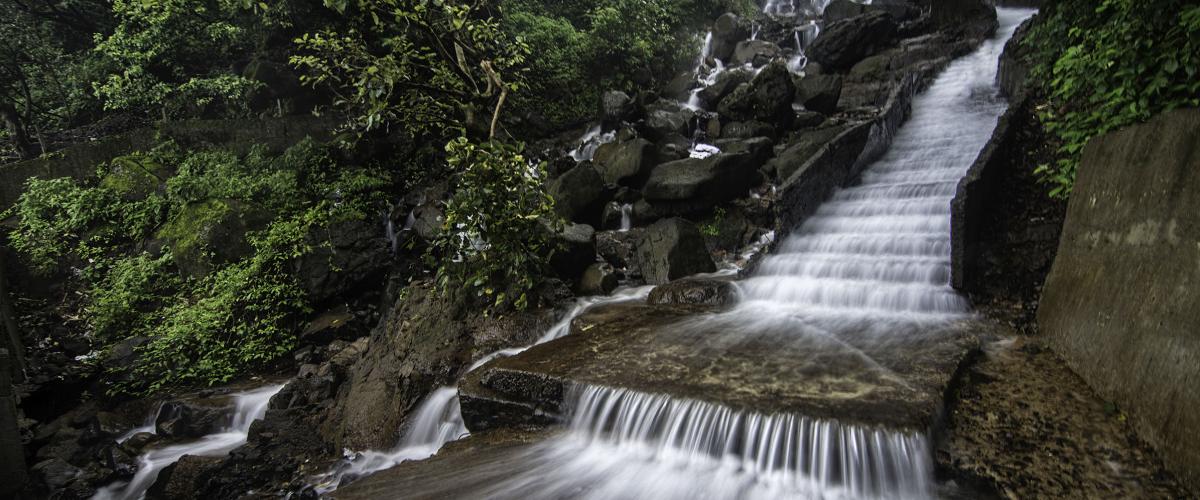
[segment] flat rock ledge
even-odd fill
[[[802,332],[804,321],[736,329],[746,316],[721,314],[712,306],[620,304],[595,309],[577,318],[572,325],[572,334],[508,358],[496,360],[468,374],[460,387],[460,400],[467,425],[473,432],[501,428],[525,428],[560,423],[565,412],[564,398],[572,384],[602,385],[699,400],[763,414],[790,413],[877,428],[921,432],[933,430],[942,414],[944,397],[962,367],[978,352],[978,323],[970,320],[921,329],[915,335],[912,325],[892,337],[878,330],[840,336],[836,339]]]

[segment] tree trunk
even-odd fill
[[[8,103],[0,103],[0,118],[8,129],[15,148],[20,158],[27,159],[35,157],[36,153],[22,124],[20,116],[12,105]]]

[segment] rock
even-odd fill
[[[373,222],[366,220],[352,220],[314,228],[307,238],[312,250],[300,258],[298,277],[311,303],[321,303],[331,298],[342,295],[370,279],[379,279],[382,270],[388,265],[390,258],[390,243],[380,236],[378,228]]]
[[[578,292],[581,296],[598,295],[607,295],[618,286],[618,280],[611,266],[607,264],[595,263],[587,268],[580,279],[578,287]]]
[[[163,404],[155,421],[155,431],[159,436],[181,438],[197,438],[218,431],[228,424],[230,416],[225,408],[205,406],[187,401],[168,401]]]
[[[687,304],[725,306],[734,304],[737,300],[737,289],[735,285],[727,280],[700,278],[685,278],[655,287],[649,295],[647,302],[652,305],[665,304]]]
[[[179,500],[190,500],[202,498],[199,493],[197,481],[205,472],[215,469],[222,461],[223,457],[210,457],[185,455],[176,462],[162,469],[155,481],[147,491],[145,499],[150,500],[164,499]]]
[[[643,189],[647,201],[688,202],[705,206],[711,205],[746,195],[750,188],[760,182],[755,173],[762,164],[748,153],[735,154],[722,152],[704,159],[689,158],[663,164],[655,168]]]
[[[616,269],[624,269],[629,274],[640,274],[634,252],[635,244],[645,231],[645,228],[634,228],[627,232],[613,231],[604,231],[596,233],[596,250],[598,255]]]
[[[765,137],[776,137],[777,133],[775,127],[768,123],[757,121],[749,121],[745,122],[732,122],[724,126],[721,133],[721,138],[742,138]]]
[[[608,200],[609,192],[603,178],[589,162],[584,162],[552,181],[549,187],[549,192],[555,201],[555,209],[558,214],[568,221],[598,224],[604,205]]]
[[[637,243],[636,252],[639,267],[646,282],[650,284],[661,284],[693,274],[713,272],[717,269],[705,246],[703,237],[696,225],[682,218],[671,218],[658,221],[647,228]]]
[[[981,39],[990,36],[998,26],[996,12],[991,0],[930,0],[930,18],[934,25],[941,29],[953,32],[963,37],[971,39]]]
[[[660,142],[664,139],[673,135],[679,135],[687,133],[688,123],[692,115],[691,111],[664,109],[660,108],[649,111],[643,124],[643,135],[656,142]]]
[[[569,224],[555,237],[561,248],[551,257],[550,264],[558,276],[569,282],[574,282],[595,260],[595,229],[587,224]]]
[[[852,0],[833,0],[823,11],[822,18],[827,23],[833,23],[838,21],[855,17],[870,12],[885,12],[898,21],[906,21],[915,18],[920,15],[920,9],[905,0],[876,0],[868,4],[856,2]]]
[[[31,467],[31,472],[35,478],[38,478],[50,491],[57,491],[65,489],[69,484],[84,475],[84,471],[60,458],[56,457],[41,461]]]
[[[740,85],[744,83],[748,83],[756,76],[752,70],[742,67],[730,69],[719,74],[713,83],[699,92],[698,95],[703,102],[708,104],[714,106],[731,93]]]
[[[791,75],[782,61],[776,61],[767,66],[749,83],[740,85],[719,103],[718,110],[721,115],[733,121],[747,121],[756,120],[776,124],[787,124],[792,115],[792,105],[795,89],[792,82]]]
[[[824,114],[814,111],[798,111],[792,123],[793,129],[797,130],[815,127],[821,125],[826,119]]]
[[[123,446],[115,444],[115,442],[99,450],[98,456],[99,462],[104,468],[112,471],[112,474],[106,479],[110,481],[128,479],[132,477],[136,472],[139,466],[138,460],[136,456],[128,451]]]
[[[627,94],[623,92],[612,90],[604,93],[601,98],[601,117],[604,123],[614,127],[622,121],[631,116],[636,108],[635,101]]]
[[[184,274],[194,277],[202,276],[225,264],[236,261],[251,254],[253,250],[246,236],[248,232],[264,229],[271,221],[274,214],[250,203],[233,199],[208,199],[187,204],[178,215],[159,230],[156,236],[171,245],[173,261]]]
[[[114,413],[101,411],[93,415],[86,424],[81,440],[83,443],[95,443],[109,440],[123,433],[126,429],[130,427],[124,419]]]
[[[608,143],[598,148],[594,159],[593,166],[606,184],[624,184],[633,183],[645,177],[653,166],[654,154],[653,144],[646,140],[638,138],[622,143]]]
[[[733,13],[725,13],[720,16],[714,21],[713,32],[715,36],[728,40],[736,40],[748,36],[743,26],[739,17]]]
[[[860,60],[881,50],[890,44],[897,27],[892,17],[885,12],[872,12],[830,24],[820,34],[809,48],[808,55],[820,64],[824,70],[842,71],[847,70]]]
[[[125,448],[131,453],[135,455],[141,453],[144,449],[160,440],[161,436],[150,432],[140,432],[127,439],[122,445]]]
[[[795,139],[791,142],[774,158],[766,163],[764,170],[770,173],[774,173],[778,181],[785,182],[806,162],[831,140],[849,127],[843,125],[834,125],[800,132]]]
[[[733,52],[732,65],[738,66],[743,65],[748,63],[754,66],[761,66],[781,56],[782,52],[779,46],[774,43],[762,40],[746,40],[738,42]]]
[[[838,75],[810,75],[794,79],[796,87],[795,102],[800,104],[806,109],[828,115],[836,113],[842,89],[842,77]]]
[[[997,78],[1002,94],[1007,97],[1014,97],[1024,90],[1026,78],[1030,70],[1030,60],[1032,49],[1022,43],[1032,26],[1035,18],[1031,18],[1021,24],[1006,44],[1003,52],[1000,58]]]

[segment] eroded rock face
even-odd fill
[[[686,278],[661,285],[653,289],[646,302],[653,305],[666,304],[679,304],[725,306],[734,304],[737,299],[737,293],[736,286],[729,280],[693,278]]]
[[[651,284],[661,284],[693,274],[713,272],[717,269],[705,246],[703,237],[696,225],[689,221],[677,217],[659,221],[649,226],[638,241],[636,249],[637,260],[645,281]]]
[[[883,12],[872,12],[830,24],[820,34],[810,47],[807,54],[821,65],[826,71],[845,71],[862,59],[879,51],[888,45],[896,31],[897,26],[891,15]]]

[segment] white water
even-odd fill
[[[594,124],[581,137],[576,148],[568,154],[577,162],[588,161],[592,160],[596,151],[601,145],[612,142],[616,137],[616,131],[611,131],[603,134],[601,124]]]
[[[283,385],[274,385],[231,395],[234,402],[231,423],[220,432],[208,435],[196,441],[165,446],[151,449],[138,457],[139,466],[135,475],[130,481],[117,483],[101,489],[93,496],[93,500],[135,500],[143,498],[146,492],[154,483],[162,469],[174,463],[185,455],[202,456],[223,456],[246,442],[251,424],[265,415],[270,399],[283,388]],[[134,430],[144,429],[140,427]]]
[[[999,33],[974,53],[952,63],[914,103],[912,117],[898,132],[888,153],[864,172],[861,185],[841,190],[763,261],[753,277],[738,284],[744,301],[730,311],[696,319],[687,326],[702,330],[703,335],[767,336],[786,346],[813,336],[813,348],[850,351],[868,368],[880,370],[884,379],[897,378],[842,336],[872,336],[883,348],[908,336],[939,335],[937,327],[968,314],[967,303],[949,287],[949,209],[956,184],[986,143],[1003,108],[994,84],[998,56],[1017,25],[1034,11],[1001,8]],[[480,486],[469,497],[630,499],[759,498],[933,498],[931,443],[924,434],[865,428],[791,414],[762,414],[694,400],[596,386],[579,386],[565,401],[571,409],[569,433],[533,446],[512,463],[492,464],[497,482]]]
[[[628,232],[632,227],[631,215],[632,213],[632,205],[627,203],[620,206],[620,212],[621,216],[619,232]]]
[[[437,453],[445,444],[468,436],[469,432],[462,420],[456,386],[445,386],[437,389],[423,400],[411,419],[411,424],[396,447],[388,451],[347,452],[345,459],[329,472],[314,478],[315,488],[319,494],[327,494],[337,489],[343,482],[375,473],[395,466],[402,462],[427,458]],[[620,288],[611,295],[579,298],[560,320],[551,327],[530,346],[502,350],[482,357],[468,368],[468,372],[498,358],[516,355],[532,347],[569,335],[572,321],[590,308],[601,305],[644,300],[653,287]]]

